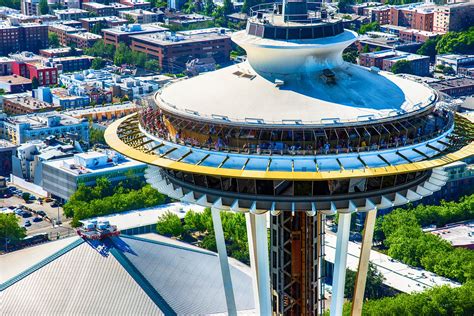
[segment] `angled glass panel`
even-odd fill
[[[345,169],[364,169],[364,165],[362,163],[356,156],[352,156],[352,157],[343,158],[339,158],[339,160]]]
[[[375,155],[365,155],[360,158],[365,162],[368,167],[372,168],[388,166],[389,165],[380,158]]]
[[[292,170],[292,160],[290,159],[272,159],[272,161],[270,165],[269,171],[286,171],[291,172]]]
[[[318,159],[317,161],[319,168],[320,171],[337,171],[341,170],[340,166],[336,159],[334,158],[331,158],[327,159]]]
[[[300,159],[294,161],[294,171],[299,172],[315,172],[316,170],[316,165],[313,159]]]
[[[251,158],[247,164],[245,168],[245,170],[251,170],[266,171],[267,165],[268,167],[269,158]]]
[[[217,168],[225,159],[227,157],[223,155],[220,155],[210,154],[200,165],[202,166],[213,167]]]
[[[242,157],[230,156],[222,166],[222,168],[238,169],[242,169],[247,159],[246,157]]]

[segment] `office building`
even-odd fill
[[[116,184],[127,179],[127,175],[132,174],[143,179],[146,164],[126,158],[112,151],[104,152],[92,152],[79,153],[70,158],[58,159],[44,162],[42,170],[42,188],[54,197],[63,200],[68,200],[77,190],[79,185],[94,186],[97,179],[104,177],[108,179],[111,183]]]
[[[31,90],[32,90],[32,81],[29,79],[16,75],[10,75],[8,76],[0,76],[0,90],[1,88],[4,92],[11,93],[18,93],[25,92]]]
[[[125,25],[118,27],[107,29],[102,30],[105,43],[118,47],[119,44],[122,43],[129,45],[131,44],[131,36],[135,35],[139,35],[155,33],[167,31],[168,29],[164,27],[157,25],[153,24],[149,25],[131,24],[132,25]]]
[[[231,42],[229,33],[226,29],[218,28],[205,29],[188,31],[182,31],[175,34],[168,32],[154,33],[156,34],[137,35],[131,36],[131,44],[130,48],[134,51],[141,52],[154,59],[158,60],[161,69],[173,72],[183,72],[186,68],[186,63],[191,60],[197,58],[213,58],[218,63],[224,63],[230,61]]]
[[[89,137],[89,125],[87,121],[78,119],[58,113],[52,112],[47,113],[43,113],[17,116],[7,117],[3,119],[4,136],[8,140],[17,145],[33,140],[42,140],[49,136],[64,137],[69,136],[74,137],[78,140],[82,140],[88,143]]]
[[[27,114],[46,112],[52,111],[60,108],[59,107],[32,97],[26,93],[21,94],[4,95],[3,103],[3,111],[8,114],[14,115]]]
[[[154,104],[111,124],[104,134],[110,147],[130,157],[148,163],[145,176],[154,188],[173,198],[211,208],[222,278],[229,287],[225,290],[227,313],[236,314],[237,309],[219,212],[231,210],[245,213],[258,315],[316,315],[325,312],[324,223],[326,216],[338,214],[338,223],[330,307],[331,315],[342,315],[351,217],[357,212],[366,212],[366,218],[352,306],[354,314],[360,315],[364,299],[365,283],[377,210],[395,207],[419,200],[439,190],[447,181],[446,173],[435,168],[474,155],[474,144],[464,119],[438,103],[438,95],[433,89],[404,77],[343,62],[342,51],[357,40],[356,32],[343,29],[342,21],[322,18],[316,21],[308,13],[304,2],[290,1],[281,10],[272,4],[261,6],[248,20],[246,29],[232,34],[232,40],[247,51],[247,61],[165,86],[154,95]]]

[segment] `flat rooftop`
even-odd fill
[[[464,247],[474,249],[474,220],[465,222],[452,224],[447,226],[431,230],[429,232],[447,241],[455,247]]]
[[[127,158],[123,158],[116,163],[111,162],[104,165],[99,166],[95,168],[89,168],[81,166],[75,164],[74,157],[70,157],[63,159],[59,159],[46,162],[44,163],[56,169],[62,170],[71,175],[76,176],[96,174],[100,174],[122,169],[126,169],[135,167],[146,166],[144,163],[133,160]],[[97,155],[93,152],[87,152],[89,153],[75,154],[85,159],[90,159],[96,157],[101,157],[103,154]]]
[[[381,119],[418,110],[432,104],[435,99],[435,92],[427,86],[387,72],[374,73],[363,67],[346,63],[339,68],[333,69],[336,80],[335,84],[327,84],[321,76],[306,74],[288,81],[278,88],[275,83],[257,75],[248,62],[245,62],[188,79],[182,80],[164,87],[155,97],[162,108],[170,112],[196,119],[214,121],[223,116],[230,122],[246,122],[258,120],[266,124],[279,124],[297,121],[302,124],[321,124],[325,122],[358,122],[369,117],[373,120]]]
[[[79,21],[90,22],[96,22],[100,21],[111,22],[128,22],[128,20],[115,16],[105,16],[101,17],[95,17],[83,18],[79,19]]]
[[[217,40],[221,39],[230,38],[227,34],[216,34],[218,33],[211,34],[207,34],[185,35],[181,34],[171,35],[165,34],[165,32],[159,32],[161,33],[156,33],[130,36],[132,37],[130,38],[148,42],[146,43],[156,44],[162,46],[169,46],[200,42],[204,41]]]
[[[162,26],[161,26],[154,24],[142,24],[144,25],[136,24],[132,24],[130,25],[125,25],[113,28],[105,29],[102,30],[103,32],[118,35],[131,34],[129,35],[144,33],[149,33],[167,31],[168,29]]]
[[[15,116],[11,116],[6,118],[5,122],[12,124],[23,124],[21,123],[29,124],[30,129],[36,129],[51,128],[48,125],[48,118],[53,117],[59,118],[56,126],[65,126],[81,124],[83,119],[77,119],[73,117],[59,113],[39,113],[37,114],[32,114]]]
[[[465,77],[466,78],[456,78],[435,82],[430,83],[431,88],[439,90],[454,88],[469,86],[473,86],[474,84],[474,79]]]
[[[20,95],[13,95],[12,97],[8,97],[5,99],[12,103],[17,104],[25,108],[31,109],[31,110],[35,111],[39,111],[47,109],[54,109],[59,107],[56,105],[41,101],[30,96]],[[31,80],[26,79],[29,81],[24,83],[31,83]],[[14,76],[10,76],[8,77],[12,77]]]
[[[7,76],[0,76],[0,83],[10,84],[14,85],[25,84],[31,84],[32,82],[30,79],[15,75],[11,75]]]
[[[80,32],[78,33],[72,34],[71,36],[86,40],[97,40],[102,38],[102,36],[100,35],[88,32]]]

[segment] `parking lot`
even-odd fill
[[[50,239],[56,239],[65,236],[70,235],[74,233],[69,224],[70,220],[65,218],[62,207],[58,203],[51,199],[41,200],[35,196],[35,194],[19,187],[9,184],[8,189],[8,197],[4,198],[0,198],[0,209],[3,212],[14,212],[20,220],[20,225],[25,227],[28,236],[44,233],[48,233]],[[24,192],[30,193],[31,199],[26,203],[22,196]],[[59,217],[59,224],[57,220]]]

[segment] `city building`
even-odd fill
[[[474,233],[473,235],[474,227],[474,220],[466,221],[467,222],[453,223],[439,228],[423,230],[437,236],[444,240],[448,242],[454,247],[460,247],[469,249],[474,250]]]
[[[130,10],[134,8],[130,5],[123,4],[119,2],[113,2],[108,4],[114,8],[115,12],[115,15],[117,15],[122,11]]]
[[[55,136],[50,136],[42,140],[35,140],[29,141],[18,146],[16,152],[11,158],[12,166],[12,175],[20,179],[25,180],[37,186],[40,188],[42,184],[42,172],[43,162],[54,159],[58,159],[72,156],[75,153],[79,152],[77,148],[71,144],[67,144],[56,140]]]
[[[0,41],[3,45],[0,45],[0,55],[5,56],[12,52],[16,52],[20,50],[19,33],[19,28],[6,23],[0,23]]]
[[[392,66],[399,60],[405,60],[409,61],[412,69],[413,74],[420,76],[425,76],[429,74],[429,57],[420,55],[412,54],[400,51],[392,50],[382,50],[380,51],[375,51],[368,53],[361,53],[359,56],[359,65],[366,67],[376,67],[383,70],[387,71],[391,71]]]
[[[6,140],[2,139],[0,139],[0,176],[5,176],[3,177],[9,176],[12,172],[12,158],[15,154],[17,146],[14,144]]]
[[[42,174],[42,188],[54,197],[66,201],[77,191],[79,185],[94,186],[97,179],[105,177],[114,185],[125,180],[131,175],[143,178],[146,164],[126,158],[112,151],[102,152],[96,152],[92,151],[76,154],[72,157],[47,161],[43,163]]]
[[[105,4],[96,2],[84,2],[82,6],[83,9],[93,13],[97,16],[99,17],[106,16],[114,16],[116,12],[114,7],[110,5]]]
[[[147,10],[151,9],[151,4],[149,1],[143,0],[120,0],[119,2],[122,4],[132,7],[132,9],[138,9]]]
[[[41,56],[24,54],[18,54],[14,55],[9,55],[15,59],[12,65],[12,70],[13,74],[31,79],[32,80],[37,79],[38,86],[45,86],[54,85],[58,83],[58,69],[50,62],[44,60]]]
[[[131,41],[130,36],[162,32],[169,30],[164,27],[152,24],[153,25],[148,25],[132,24],[130,25],[124,25],[119,27],[108,29],[102,30],[105,44],[110,44],[118,47],[119,43],[123,43],[130,46]]]
[[[75,56],[57,57],[51,59],[51,61],[57,69],[63,72],[73,72],[88,69],[91,67],[91,64],[94,57],[84,55]]]
[[[371,246],[377,211],[417,201],[438,191],[448,180],[446,173],[436,168],[474,155],[474,144],[468,123],[438,99],[436,91],[409,78],[344,62],[342,51],[357,40],[357,33],[343,28],[342,20],[315,20],[307,11],[307,3],[290,1],[280,10],[271,4],[261,6],[249,17],[246,29],[232,34],[232,40],[247,52],[247,61],[167,85],[154,95],[154,104],[140,108],[139,112],[116,121],[105,130],[105,140],[113,148],[126,156],[148,163],[145,178],[155,189],[175,199],[211,208],[222,278],[228,286],[225,290],[227,313],[236,315],[237,307],[221,221],[220,211],[245,212],[257,315],[321,315],[325,310],[325,284],[324,241],[326,216],[338,214],[338,222],[331,294],[330,315],[342,315],[351,220],[354,213],[366,213],[366,217],[352,302],[352,314],[361,315]]]
[[[226,302],[224,292],[225,284],[219,277],[219,258],[215,253],[167,238],[160,238],[155,234],[143,236],[122,236],[95,242],[89,242],[77,236],[54,241],[12,252],[1,257],[5,267],[0,278],[2,293],[2,310],[9,314],[31,315],[39,311],[49,314],[56,312],[67,314],[98,314],[108,316],[119,315],[221,315],[226,313]],[[236,261],[232,261],[230,271],[237,296],[238,311],[240,315],[255,315],[255,307],[250,269]],[[77,293],[95,293],[73,301],[68,291],[72,285]],[[64,300],[68,300],[68,304],[63,304]]]
[[[3,119],[4,136],[8,140],[17,145],[24,143],[31,140],[42,140],[49,136],[63,137],[68,136],[75,137],[79,140],[82,140],[88,143],[89,137],[89,126],[86,120],[77,119],[63,114],[52,112],[54,113],[42,113],[7,117]]]
[[[460,77],[462,78],[457,78],[447,79],[429,83],[430,87],[442,93],[444,93],[452,97],[466,96],[474,94],[474,78],[467,78]]]
[[[23,51],[27,51],[36,53],[41,49],[49,47],[48,36],[48,26],[44,24],[38,23],[20,23],[19,26],[19,33],[20,49]]]
[[[57,48],[43,49],[39,51],[40,55],[47,58],[65,57],[73,55],[81,55],[83,54],[83,50],[76,48],[73,50],[69,47],[59,47],[61,48]]]
[[[63,112],[64,114],[80,119],[86,119],[99,124],[112,122],[117,119],[124,117],[137,111],[137,106],[131,102],[127,102],[122,104],[118,104],[96,107],[91,107],[83,109],[73,109]]]
[[[194,24],[200,24],[204,22],[208,22],[213,20],[213,18],[208,16],[202,15],[197,13],[187,14],[177,12],[175,13],[169,14],[166,16],[166,20],[167,18],[169,24],[173,24],[182,26],[187,27]]]
[[[100,35],[88,32],[79,32],[77,33],[69,34],[67,35],[69,44],[74,44],[75,46],[83,49],[92,47],[96,42],[102,39],[102,36]]]
[[[48,29],[47,25],[36,23],[20,23],[4,22],[0,21],[0,41],[3,45],[0,45],[0,55],[6,55],[20,51],[25,51],[38,52],[39,49],[46,48],[48,45]]]
[[[11,93],[18,93],[25,92],[31,90],[32,90],[32,81],[29,79],[16,75],[10,75],[8,76],[0,76],[0,90],[1,88],[4,92]]]
[[[132,10],[126,11],[121,11],[119,14],[120,17],[129,20],[127,19],[132,19],[134,23],[142,24],[151,23],[161,22],[163,21],[164,13],[160,11],[158,12],[154,12],[141,9],[136,9]]]
[[[435,64],[436,66],[440,65],[446,67],[450,67],[457,73],[459,73],[459,68],[465,67],[474,66],[474,54],[472,55],[447,54],[442,54],[444,55],[436,55],[436,60]]]
[[[382,6],[380,7],[374,7],[370,9],[370,21],[372,22],[376,22],[380,25],[385,25],[390,23],[390,7],[386,6]]]
[[[71,20],[79,20],[79,19],[88,17],[89,13],[89,11],[76,8],[70,8],[72,9],[55,10],[54,13],[58,18],[58,19],[62,21]]]
[[[36,113],[47,112],[59,109],[59,107],[32,97],[26,93],[21,94],[4,95],[3,103],[3,111],[8,114],[15,115]]]
[[[372,37],[365,37],[358,40],[355,44],[359,51],[362,51],[367,45],[369,51],[382,50],[388,50],[386,49],[401,51],[411,53],[416,53],[419,48],[424,44],[420,42],[403,42],[398,38],[394,38],[387,36],[391,34],[385,34],[384,36]]]
[[[228,30],[221,28],[204,29],[178,32],[174,34],[170,32],[164,32],[152,34],[138,35],[131,36],[131,44],[130,48],[134,51],[145,53],[148,56],[155,59],[159,62],[160,68],[166,71],[177,72],[183,72],[186,68],[186,63],[191,60],[197,58],[208,58],[212,57],[218,63],[224,63],[230,61],[231,42]]]
[[[474,23],[474,3],[470,1],[466,3],[452,4],[441,6],[437,6],[434,11],[433,32],[446,33],[450,31],[460,31],[466,28],[466,26],[473,25]]]
[[[67,89],[61,88],[56,88],[51,90],[52,103],[57,106],[58,106],[62,109],[80,108],[90,105],[90,97],[83,95],[75,95],[70,93]]]
[[[410,4],[395,6],[390,7],[390,24],[398,26],[403,26],[419,30],[426,31],[433,31],[433,24],[434,18],[435,6],[430,4],[426,5],[418,3]]]
[[[39,6],[40,0],[21,0],[21,13],[27,15],[31,16],[32,15],[36,15],[34,16],[40,15]]]
[[[53,23],[55,24],[50,24],[48,28],[49,32],[57,34],[58,36],[59,41],[60,45],[64,46],[68,46],[69,45],[71,40],[70,37],[73,33],[74,34],[82,32],[86,32],[86,28],[85,30],[82,26],[82,23],[80,27],[76,27],[64,24],[65,23]]]
[[[399,39],[406,42],[419,42],[423,43],[430,39],[434,38],[440,35],[438,33],[413,29],[406,29],[404,30],[400,30],[399,33]]]
[[[0,57],[0,76],[4,76],[12,74],[12,64],[14,60],[10,58],[6,57]]]
[[[123,25],[129,23],[128,20],[114,16],[106,16],[102,17],[98,17],[84,18],[78,20],[81,22],[83,28],[87,30],[88,32],[92,32],[94,31],[94,27],[101,29],[106,28],[111,28]]]

